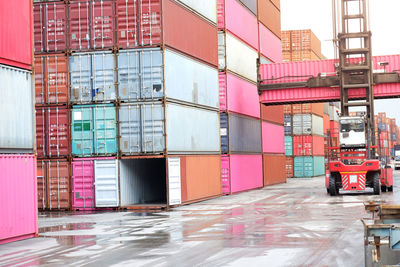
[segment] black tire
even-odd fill
[[[330,193],[329,188],[326,188],[327,192],[328,195]]]
[[[381,190],[380,179],[380,174],[376,172],[376,173],[373,174],[373,189],[374,195],[380,195],[381,191],[380,188]]]
[[[331,196],[336,196],[338,193],[338,189],[337,191],[335,177],[331,175],[330,174],[329,181],[329,192]]]
[[[391,186],[387,188],[389,192],[393,192],[393,186]]]
[[[386,186],[382,185],[381,186],[381,192],[386,192],[388,188]]]

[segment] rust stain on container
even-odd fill
[[[286,181],[286,157],[283,155],[279,155],[265,154],[263,155],[264,173],[264,186],[276,184],[285,183]]]
[[[266,0],[258,0],[258,17],[261,22],[278,37],[281,38],[281,27],[280,12],[278,8],[271,2]]]
[[[217,155],[200,155],[196,156],[181,156],[181,182],[182,202],[184,203],[218,196],[222,194],[221,178],[221,158]]]
[[[267,121],[282,125],[284,124],[284,106],[280,105],[274,106],[268,106],[261,104],[261,119]]]

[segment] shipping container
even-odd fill
[[[0,154],[0,219],[0,244],[30,238],[37,236],[38,230],[37,194],[36,171],[36,159],[34,155],[12,155]]]
[[[284,154],[285,152],[285,145],[284,126],[279,125],[263,121],[262,124],[262,139],[263,153],[273,153]]]
[[[292,114],[292,105],[283,105],[283,110],[285,115],[288,114]]]
[[[291,136],[292,134],[292,116],[288,114],[286,115],[284,115],[284,132],[285,136]]]
[[[33,153],[35,150],[34,137],[35,133],[34,118],[35,114],[33,104],[32,75],[30,71],[9,67],[4,65],[0,65],[1,96],[0,101],[0,153]]]
[[[109,155],[117,154],[117,133],[116,110],[112,104],[107,104],[105,105],[97,105],[73,106],[71,113],[71,138],[72,154],[76,156]]]
[[[291,32],[291,50],[294,51],[302,51],[306,50],[314,52],[318,58],[321,58],[321,42],[311,30],[294,30],[292,31]]]
[[[286,157],[286,177],[289,178],[293,178],[294,176],[294,166],[293,168],[294,158],[292,157]]]
[[[119,194],[118,171],[118,164],[116,158],[108,157],[105,158],[97,158],[73,159],[72,164],[72,172],[71,176],[72,190],[72,206],[74,210],[93,210],[97,208],[119,207]]]
[[[251,117],[260,118],[260,111],[258,90],[256,85],[245,80],[235,75],[230,73],[220,72],[219,75],[220,106],[220,111],[231,111],[235,113],[243,114]],[[274,118],[276,119],[279,115]]]
[[[57,159],[53,160],[38,160],[37,164],[38,168],[38,174],[37,178],[38,182],[38,208],[42,210],[69,210],[71,207],[71,200],[70,169],[70,165],[68,160],[62,160]]]
[[[290,54],[291,58],[290,60],[291,62],[306,61],[312,61],[321,60],[321,56],[320,58],[314,51],[310,50],[302,50],[300,51],[292,51]]]
[[[37,155],[40,157],[65,157],[70,155],[70,129],[69,110],[65,107],[48,106],[50,107],[36,107],[36,135]]]
[[[324,113],[323,116],[323,132],[325,136],[330,128],[330,120],[329,115],[328,115]]]
[[[127,1],[123,0],[117,0],[117,30],[118,46],[122,48],[135,48],[139,46],[159,46],[163,44],[183,52],[210,64],[214,66],[218,65],[217,38],[217,27],[211,24],[176,2],[169,0],[139,1],[131,0]],[[184,4],[193,8],[203,15],[210,17],[216,24],[216,0],[201,1],[183,0]],[[208,5],[210,2],[214,2],[214,6]]]
[[[264,154],[263,157],[263,161],[264,167],[263,165],[264,173],[264,186],[277,184],[286,183],[286,157],[283,155],[276,155]]]
[[[312,114],[295,114],[293,117],[293,134],[296,135],[317,135],[322,136],[323,134],[323,118]]]
[[[63,104],[67,104],[69,100],[69,78],[68,57],[63,54],[57,54],[53,55],[46,55],[36,56],[34,60],[35,98],[36,105]]]
[[[306,104],[296,104],[292,105],[293,114],[314,114],[322,117],[323,115],[323,103],[310,103]]]
[[[294,136],[293,139],[293,150],[294,156],[323,156],[324,154],[324,137],[320,136],[312,136],[309,135],[305,136]]]
[[[294,157],[294,176],[299,178],[304,177],[312,177],[324,175],[325,171],[325,168],[324,157],[320,157],[316,156],[318,157]]]
[[[32,9],[32,1],[20,0],[14,0],[12,1],[0,1],[0,64],[3,64],[29,70],[32,70],[32,42],[33,38],[32,33],[33,26],[32,25],[33,20]]]
[[[274,7],[278,8],[279,11],[280,9],[280,0],[269,0],[276,6]]]
[[[80,1],[76,0],[69,3],[69,48],[73,51],[83,51],[93,49],[99,49],[112,48],[114,44],[114,1],[110,0],[94,1]]]
[[[258,0],[258,18],[261,23],[262,23],[272,32],[280,39],[281,37],[281,25],[280,10],[271,2],[267,0]]]
[[[217,23],[217,0],[205,0],[201,1],[193,0],[177,0],[181,3],[186,7],[197,13],[207,19],[211,22],[215,24]]]
[[[67,6],[64,2],[58,1],[60,2],[50,2],[36,3],[33,5],[34,25],[34,50],[35,54],[53,52],[66,52],[68,48],[67,45],[67,35],[68,37],[67,28]]]
[[[270,122],[281,125],[284,125],[284,118],[283,107],[282,105],[272,106],[261,105],[261,116],[262,120]]]
[[[221,128],[220,132],[221,138],[221,153],[261,153],[262,148],[261,139],[261,125],[260,120],[248,117],[232,114],[221,113],[220,116]]]
[[[263,164],[262,155],[221,155],[222,169],[222,178],[223,194],[229,194],[236,193],[244,191],[263,187]],[[229,179],[225,178],[229,174]]]
[[[76,103],[107,102],[111,102],[116,100],[116,92],[115,57],[111,52],[101,51],[102,52],[80,53],[76,53],[69,57],[70,85],[70,103]]]
[[[218,0],[218,8],[217,12],[218,24],[218,29],[228,31],[256,50],[259,48],[258,27],[257,17],[253,14],[244,6],[236,0]]]
[[[221,71],[230,71],[239,75],[253,82],[257,82],[257,63],[258,55],[257,51],[253,49],[228,32],[218,32],[218,66]]]
[[[259,25],[259,33],[260,43],[259,47],[260,53],[269,59],[276,63],[282,62],[282,47],[281,40],[266,27],[261,23]]]
[[[340,126],[338,121],[330,121],[330,127],[329,132],[330,130],[330,136],[332,137],[339,138],[339,136]]]
[[[257,16],[258,12],[257,14],[257,0],[237,0],[240,2],[247,8],[255,15]]]
[[[285,155],[288,156],[293,156],[293,137],[291,136],[285,136]]]
[[[135,101],[160,99],[164,97],[168,99],[177,100],[182,102],[211,107],[216,109],[219,107],[218,100],[218,70],[184,55],[168,49],[164,50],[157,48],[140,49],[120,51],[117,58],[118,64],[119,100],[123,102],[131,102]]]

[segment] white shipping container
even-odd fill
[[[218,54],[219,70],[228,70],[252,81],[257,82],[257,63],[258,53],[253,49],[229,33],[219,32],[218,35]]]
[[[10,67],[0,64],[0,92],[1,90],[0,99],[0,153],[32,153],[34,150],[34,117],[35,115],[33,103],[32,74],[30,71]]]
[[[340,109],[338,107],[334,106],[331,106],[330,104],[329,109],[329,116],[331,121],[339,121],[339,119]]]
[[[293,134],[296,135],[315,135],[322,136],[323,134],[323,118],[319,116],[317,116],[313,114],[297,114],[293,116]]]
[[[117,160],[95,160],[95,199],[96,207],[119,207],[119,194],[118,171],[118,164]]]
[[[202,1],[196,0],[177,0],[192,9],[212,22],[216,24],[217,22],[217,0],[200,0]]]
[[[220,152],[219,117],[218,112],[192,107],[168,103],[166,109],[166,115],[167,149],[169,154],[189,153],[196,152],[196,153],[213,154]]]

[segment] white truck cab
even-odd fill
[[[400,169],[400,150],[395,150],[395,154],[394,163],[395,170]]]
[[[361,147],[365,147],[366,143],[366,136],[365,117],[340,117],[339,121],[340,125],[339,140],[340,146],[344,148]]]

